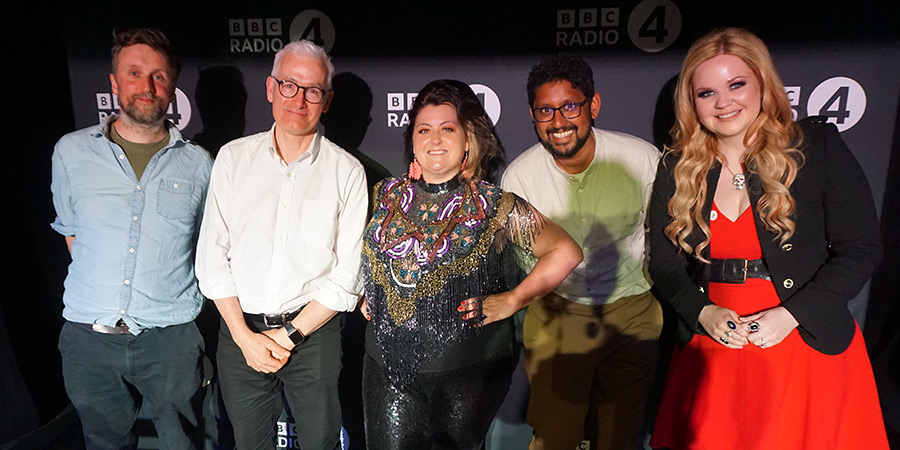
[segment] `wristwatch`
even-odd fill
[[[287,321],[284,327],[285,331],[287,332],[290,339],[295,345],[299,345],[305,342],[308,337],[294,327],[290,321]]]

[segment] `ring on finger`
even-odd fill
[[[721,337],[719,338],[720,342],[721,342],[726,345],[729,343],[728,339],[725,337]]]
[[[748,328],[749,332],[754,333],[759,331],[760,330],[760,326],[758,322],[754,321],[748,324]]]
[[[736,323],[734,321],[730,320],[729,319],[726,323],[726,324],[731,330],[735,330],[737,327]]]
[[[725,334],[726,338],[730,338],[732,335],[732,331],[730,330],[726,331]]]
[[[764,338],[762,338],[761,337],[760,342],[759,346],[762,348],[764,348],[766,347],[766,343]]]

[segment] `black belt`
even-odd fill
[[[305,305],[293,311],[279,314],[257,314],[243,313],[245,320],[246,321],[254,324],[261,325],[265,328],[276,328],[283,327],[288,322],[295,318],[305,306]]]
[[[745,259],[712,259],[711,263],[710,282],[738,284],[745,283],[747,278],[754,278],[766,280],[771,280],[764,263],[762,259],[749,260]]]

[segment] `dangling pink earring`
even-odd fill
[[[462,174],[464,172],[469,154],[469,152],[470,151],[466,150],[463,161],[462,162],[460,168],[460,174]]]
[[[422,174],[422,168],[418,162],[415,158],[409,165],[408,173],[408,177],[413,180],[417,180],[421,178]]]

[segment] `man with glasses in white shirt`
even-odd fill
[[[307,40],[288,44],[276,54],[272,72],[265,83],[275,123],[269,131],[241,138],[222,146],[214,166],[197,251],[197,274],[203,294],[214,301],[223,319],[217,356],[220,380],[226,409],[234,427],[237,449],[273,449],[276,423],[284,394],[295,420],[300,449],[339,449],[341,417],[337,383],[341,368],[340,311],[354,310],[360,289],[358,278],[361,238],[367,207],[366,180],[363,167],[357,160],[317,132],[318,121],[332,100],[331,81],[335,69],[324,50]]]

